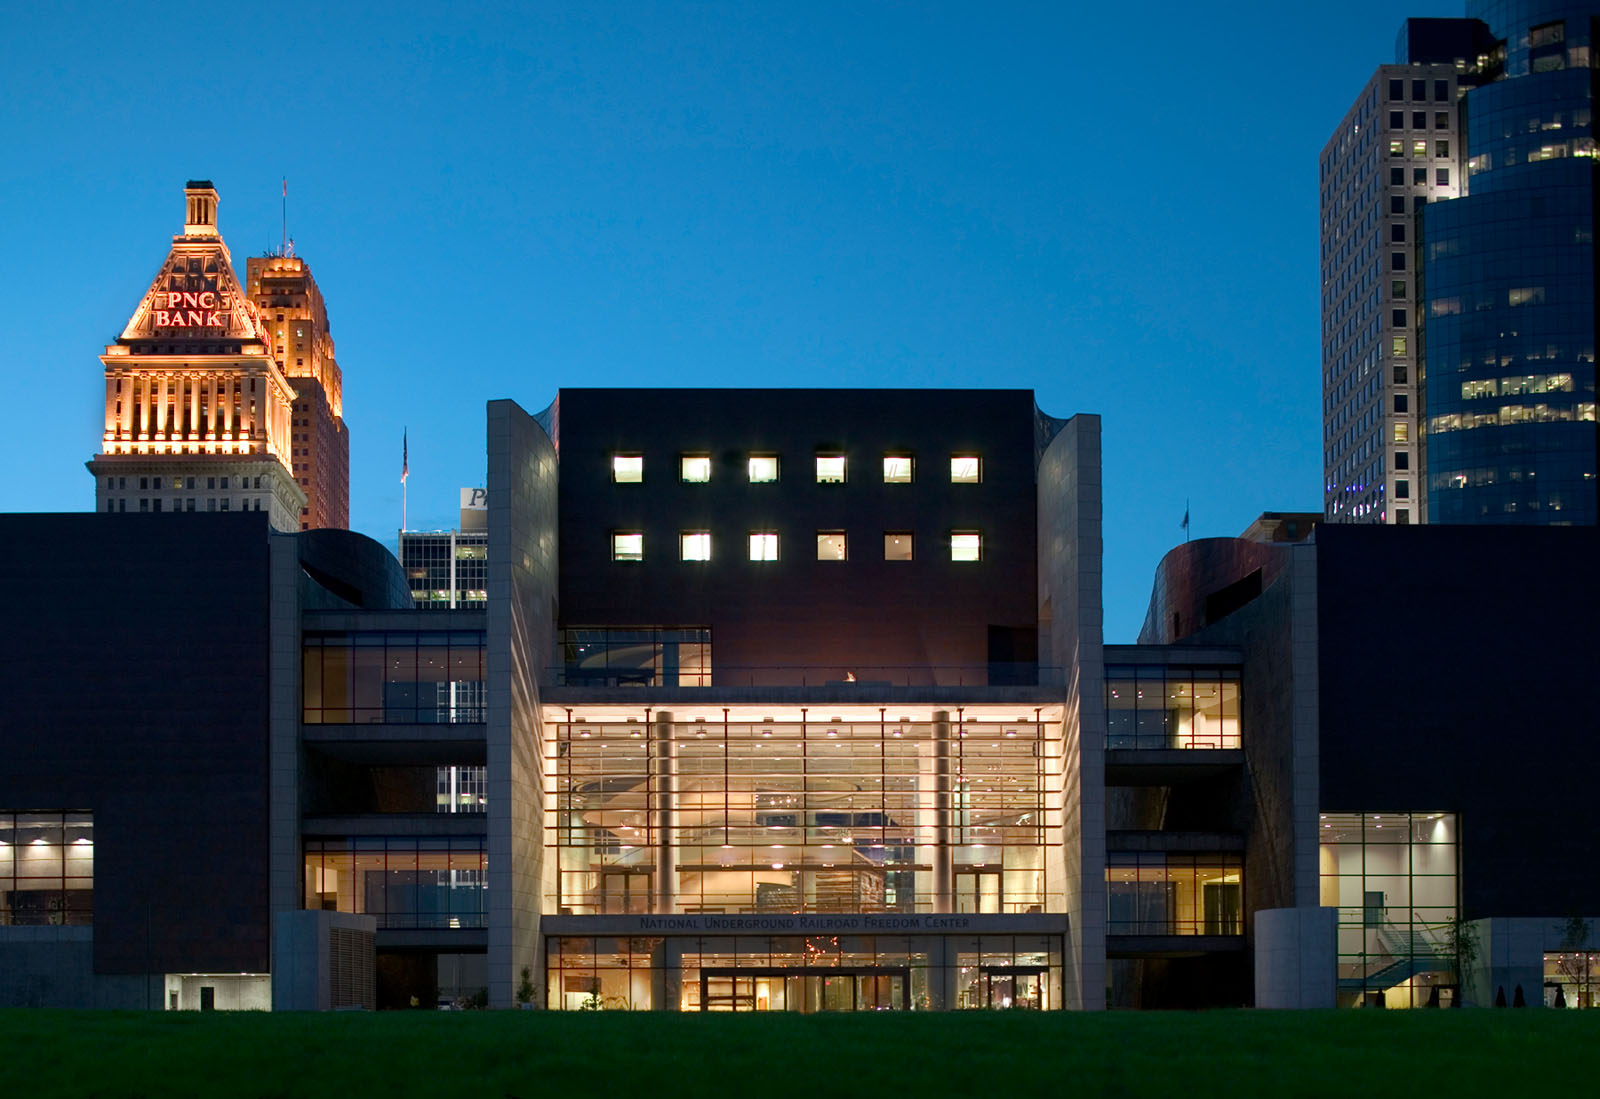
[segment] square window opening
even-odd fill
[[[643,462],[642,455],[636,454],[613,454],[612,459],[612,479],[614,483],[637,483],[642,482],[642,472]]]

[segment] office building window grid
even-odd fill
[[[93,922],[94,844],[94,815],[83,812],[0,812],[0,926],[88,925]]]

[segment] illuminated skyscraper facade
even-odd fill
[[[96,481],[97,512],[266,511],[276,529],[297,529],[307,496],[289,471],[295,390],[273,354],[273,341],[252,300],[242,291],[217,224],[218,194],[209,181],[190,181],[185,188],[186,217],[182,233],[173,237],[170,253],[120,336],[101,355],[105,376],[105,414],[102,450],[87,464]]]
[[[1593,27],[1600,5],[1549,0],[1469,0],[1466,19],[1407,19],[1397,40],[1396,65],[1380,67],[1327,144],[1321,162],[1324,515],[1333,522],[1548,524],[1594,524],[1597,520],[1595,398],[1595,152],[1591,104]]]
[[[336,360],[325,303],[307,262],[286,248],[284,254],[248,258],[246,268],[247,290],[271,336],[276,366],[290,381],[296,394],[291,412],[289,467],[307,500],[301,510],[298,529],[349,527],[349,437],[342,415],[342,375]]]

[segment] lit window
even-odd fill
[[[1404,142],[1400,140],[1391,140],[1389,143],[1389,155],[1392,157],[1400,157],[1404,155]]]
[[[1402,336],[1392,338],[1392,353],[1397,356],[1403,356],[1407,354],[1407,338]]]
[[[769,483],[778,481],[779,468],[778,457],[774,455],[761,455],[751,454],[748,460],[748,479],[750,483]]]
[[[635,483],[642,482],[642,455],[615,454],[612,458],[612,475],[614,483]]]
[[[696,456],[686,455],[681,457],[680,464],[680,473],[681,481],[685,483],[705,483],[709,481],[711,476],[711,460],[709,456]]]
[[[950,467],[950,479],[952,483],[978,483],[981,478],[981,458],[976,455],[958,455],[951,456]]]
[[[982,544],[982,537],[980,533],[968,531],[958,531],[951,534],[951,560],[958,562],[974,562],[981,560]]]
[[[909,561],[913,559],[913,533],[908,531],[889,531],[884,533],[884,560],[889,561]]]
[[[845,456],[835,454],[833,455],[817,455],[816,460],[816,483],[843,483],[845,479]]]
[[[1413,142],[1412,156],[1417,157],[1426,157],[1428,154],[1428,144],[1426,140],[1418,139]]]
[[[686,531],[680,533],[680,558],[684,561],[709,561],[711,557],[711,534],[706,531]]]
[[[779,543],[778,534],[774,532],[752,532],[749,537],[749,560],[759,562],[778,561]]]
[[[1402,422],[1398,422],[1394,424],[1393,442],[1398,443],[1409,443],[1409,427],[1408,423]]]
[[[612,533],[612,560],[618,562],[641,562],[643,558],[642,541],[643,537],[642,532],[632,531]]]
[[[910,483],[913,478],[913,458],[908,455],[885,455],[883,459],[883,482],[888,483]]]
[[[817,531],[817,561],[843,561],[847,559],[846,535],[844,531]]]

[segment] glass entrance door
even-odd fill
[[[1046,1010],[1046,970],[1042,967],[982,967],[981,972],[985,994],[986,1007],[992,1009]]]
[[[998,914],[1004,911],[1002,887],[1003,879],[1000,868],[958,868],[955,875],[956,911],[960,913]]]
[[[845,1011],[909,1010],[910,969],[861,967],[833,969],[705,969],[701,971],[701,1011],[746,1011],[785,1010],[805,1013]]]

